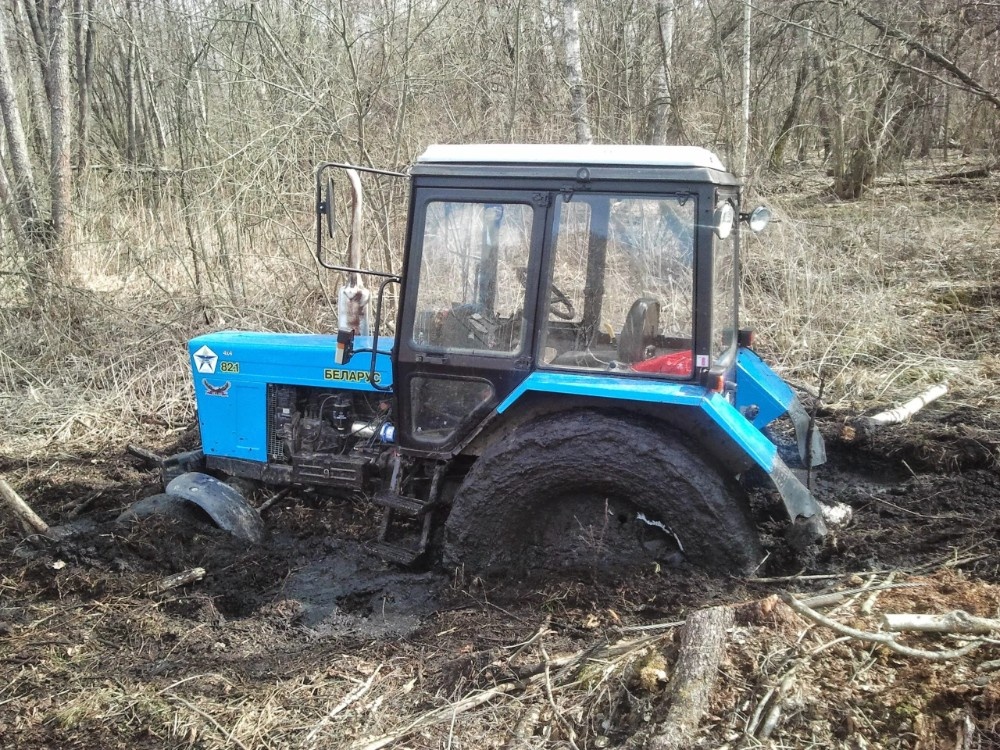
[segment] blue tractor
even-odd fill
[[[741,214],[740,183],[710,151],[691,147],[549,145],[432,145],[405,174],[329,162],[318,167],[316,185],[318,262],[346,275],[339,297],[339,331],[313,335],[226,331],[199,336],[189,343],[203,447],[168,463],[175,478],[167,492],[198,501],[216,515],[239,498],[222,480],[362,493],[384,509],[380,533],[371,550],[404,566],[440,552],[445,563],[476,572],[687,562],[710,570],[741,573],[754,569],[762,558],[761,542],[738,477],[756,468],[770,478],[783,501],[795,540],[813,542],[827,532],[818,505],[764,430],[787,414],[806,466],[824,461],[823,442],[792,390],[750,349],[751,334],[737,326],[740,223],[756,231],[768,222],[767,209]],[[409,207],[402,273],[368,270],[361,266],[361,178],[368,171],[409,181]],[[345,175],[351,187],[350,241],[347,256],[332,263],[322,245],[335,228],[335,186]]]

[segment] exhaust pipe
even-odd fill
[[[369,336],[369,327],[368,316],[371,294],[364,284],[361,274],[356,271],[348,272],[346,283],[340,290],[338,297],[338,329],[349,330],[358,335]],[[361,235],[363,200],[362,186],[358,172],[353,169],[345,169],[352,189],[352,215],[348,247],[348,266],[354,269],[361,268]]]

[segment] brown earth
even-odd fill
[[[764,539],[773,553],[756,579],[712,580],[692,571],[647,570],[526,580],[462,580],[449,571],[402,572],[367,555],[361,543],[375,534],[378,519],[370,503],[303,494],[288,496],[266,513],[270,539],[258,548],[246,547],[211,527],[162,518],[121,527],[114,519],[136,499],[155,491],[156,476],[132,457],[54,455],[29,461],[0,457],[0,471],[46,520],[73,533],[58,543],[30,539],[6,512],[0,530],[0,748],[569,747],[642,747],[670,707],[666,684],[676,652],[674,624],[696,607],[756,600],[787,591],[803,596],[889,584],[907,587],[852,593],[823,611],[843,624],[876,632],[881,613],[965,611],[988,618],[1000,615],[1000,477],[997,472],[1000,424],[977,412],[929,409],[909,424],[853,437],[843,416],[829,413],[821,420],[832,460],[814,479],[817,496],[850,504],[855,518],[807,561],[790,554],[776,536]],[[721,675],[698,742],[699,747],[1000,748],[1000,647],[989,639],[967,657],[939,663],[893,654],[883,647],[845,637],[789,613],[740,624],[730,635]],[[202,581],[160,594],[149,593],[152,581],[197,566],[208,572]],[[953,637],[906,634],[899,642],[930,651],[956,647]],[[758,513],[776,515],[771,497],[757,497]]]

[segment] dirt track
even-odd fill
[[[856,517],[803,569],[776,540],[763,577],[810,575],[781,581],[710,580],[688,570],[514,581],[456,580],[446,572],[399,572],[366,555],[360,542],[374,534],[377,518],[370,505],[305,495],[287,498],[268,512],[269,543],[248,549],[217,531],[160,519],[122,528],[113,522],[121,509],[155,488],[155,477],[132,458],[57,457],[28,466],[8,456],[0,469],[49,523],[74,526],[77,535],[57,544],[32,545],[5,513],[0,541],[0,747],[361,747],[378,736],[402,731],[421,715],[425,722],[402,735],[403,747],[618,747],[639,747],[666,712],[663,676],[675,654],[673,628],[636,629],[681,619],[693,608],[762,598],[784,590],[811,592],[872,586],[897,570],[893,582],[916,586],[882,591],[870,616],[859,610],[867,595],[847,599],[832,615],[859,628],[874,630],[881,611],[939,612],[957,608],[992,618],[1000,612],[1000,479],[996,471],[996,425],[967,413],[928,410],[914,425],[885,429],[867,442],[843,443],[842,420],[829,416],[823,425],[831,450],[831,465],[817,477],[817,493],[851,504]],[[732,634],[712,710],[703,724],[704,747],[907,747],[1000,747],[1000,691],[994,671],[976,671],[977,665],[1000,657],[989,643],[957,663],[929,664],[851,640],[830,645],[837,634],[792,618],[744,625]],[[620,654],[544,674],[547,684],[509,681],[557,657],[644,635],[658,636]],[[181,590],[149,595],[147,583],[196,565],[207,569],[206,579]],[[764,700],[783,680],[782,710],[768,740],[760,740]],[[504,692],[446,720],[433,711],[498,685]],[[930,650],[954,645],[948,638],[906,636],[904,641]],[[511,740],[520,720],[525,740]]]

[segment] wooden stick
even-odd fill
[[[185,585],[201,580],[206,574],[205,568],[197,567],[161,579],[150,586],[151,593],[160,593]]]
[[[511,731],[509,736],[504,746],[504,750],[520,750],[524,748],[530,747],[529,741],[533,735],[541,715],[542,705],[536,704],[529,707],[524,713]]]
[[[258,513],[262,515],[265,511],[269,510],[272,506],[290,493],[292,488],[290,487],[286,487],[278,492],[262,504],[257,509]]]
[[[897,632],[902,631],[978,634],[988,634],[995,631],[1000,631],[1000,620],[977,617],[960,610],[956,610],[945,614],[912,614],[908,613],[898,614],[888,613],[883,615],[882,624],[884,629]]]
[[[184,699],[172,693],[163,693],[170,700],[176,701],[183,705],[190,710],[207,720],[226,738],[226,742],[233,742],[242,750],[249,750],[246,745],[233,735],[233,731],[228,731],[211,715]]]
[[[879,592],[892,589],[898,589],[919,588],[925,585],[920,583],[891,583],[888,579],[885,583],[878,585],[852,589],[822,594],[798,600],[807,606],[814,608],[825,607],[838,604],[848,597],[861,593],[872,592],[872,596]]]
[[[449,720],[454,716],[469,710],[489,701],[496,697],[510,692],[522,686],[518,683],[512,682],[498,684],[493,688],[477,692],[467,696],[455,702],[429,711],[393,733],[385,735],[365,743],[352,745],[351,748],[357,750],[378,750],[394,743],[405,737],[416,729]]]
[[[868,418],[868,422],[880,425],[889,425],[901,423],[912,416],[925,406],[943,396],[948,392],[948,383],[941,383],[929,389],[922,394],[896,409],[886,410]]]
[[[150,466],[161,466],[164,460],[163,456],[141,446],[130,443],[126,447],[126,452],[145,461]]]
[[[96,499],[103,495],[104,490],[97,490],[89,495],[79,502],[71,509],[67,515],[67,519],[75,519],[78,517],[92,505]]]
[[[382,668],[383,664],[380,664],[367,679],[345,697],[318,722],[306,737],[305,742],[310,745],[314,744],[319,733],[331,720],[358,700],[365,695],[372,686],[379,673]]]
[[[0,494],[18,518],[36,532],[49,538],[57,538],[45,521],[40,518],[33,510],[4,479],[0,477]]]
[[[920,584],[892,584],[897,571],[891,571],[886,578],[882,586],[872,588],[872,592],[861,606],[861,612],[867,615],[871,614],[877,599],[881,591],[890,588],[904,588]]]

